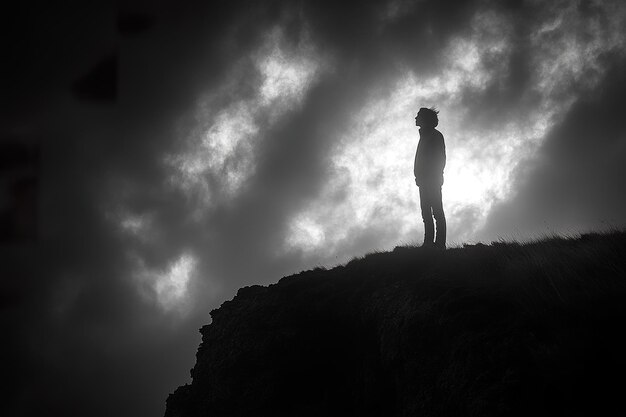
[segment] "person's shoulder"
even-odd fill
[[[442,140],[444,136],[443,135],[439,130],[435,129],[433,129],[436,136],[441,138]]]

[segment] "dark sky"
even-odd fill
[[[331,266],[370,252],[419,242],[423,231],[411,168],[419,134],[413,120],[419,107],[438,106],[448,154],[443,192],[451,245],[498,239],[529,239],[553,233],[568,234],[626,226],[626,5],[621,1],[287,1],[127,2],[122,8],[68,1],[64,7],[27,5],[3,18],[3,61],[0,166],[1,323],[3,328],[2,415],[150,416],[163,414],[167,394],[187,381],[199,341],[198,327],[209,322],[208,313],[245,285],[273,283],[285,275],[320,265]]]

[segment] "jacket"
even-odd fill
[[[425,128],[423,127],[419,129],[420,137],[415,157],[414,168],[414,174],[417,186],[427,185],[438,186],[443,185],[443,172],[446,161],[445,144],[443,135],[437,130],[433,128]]]

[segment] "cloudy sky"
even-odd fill
[[[131,1],[120,10],[104,4],[69,2],[62,8],[25,6],[16,15],[4,15],[2,39],[7,75],[2,80],[0,208],[2,212],[1,295],[4,365],[2,415],[163,415],[166,395],[188,379],[200,338],[197,328],[209,322],[208,312],[232,297],[242,285],[274,283],[283,276],[320,265],[333,266],[367,253],[420,242],[423,231],[412,167],[419,134],[413,120],[419,107],[437,106],[448,155],[443,192],[450,245],[499,239],[529,239],[555,233],[568,234],[626,226],[626,5],[620,1],[333,1],[185,2]]]

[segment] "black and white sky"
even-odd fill
[[[333,266],[366,253],[419,242],[423,232],[412,164],[419,136],[413,118],[420,107],[437,106],[448,155],[443,192],[450,245],[500,239],[530,239],[554,233],[567,234],[626,226],[626,4],[622,1],[440,1],[418,0],[358,1],[189,1],[129,1],[116,7],[94,2],[65,2],[63,6],[30,4],[4,16],[0,175],[0,261],[4,368],[2,415],[161,416],[168,393],[189,379],[200,337],[197,329],[210,321],[208,313],[245,285],[274,283],[284,275],[319,266]]]

